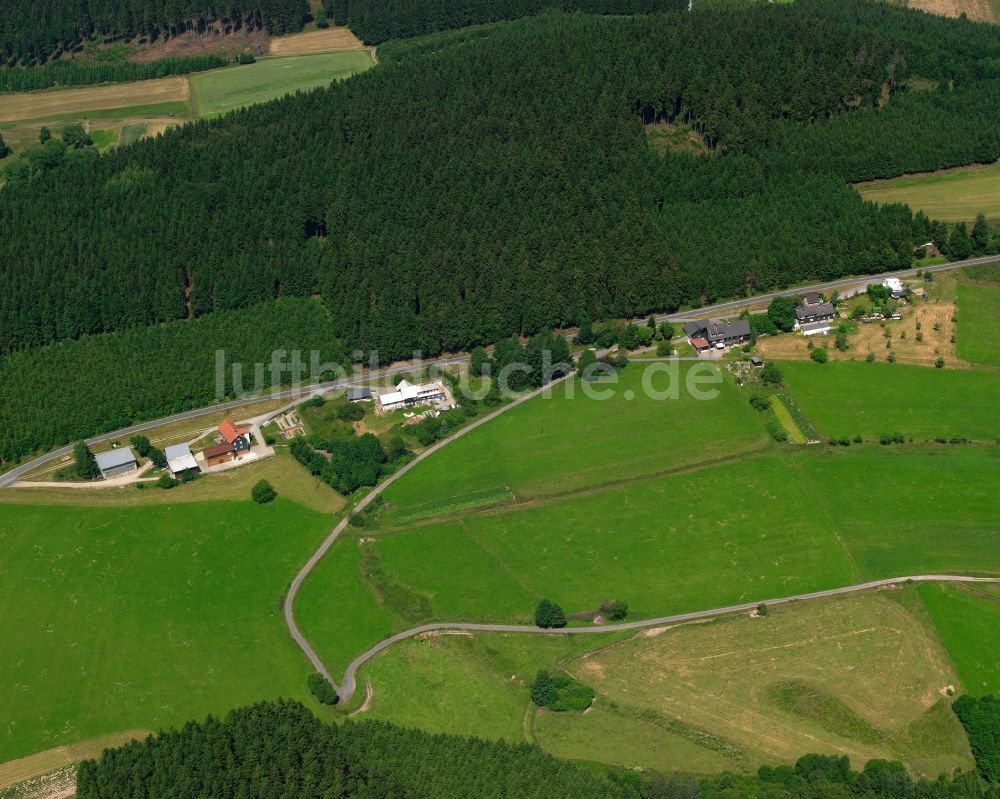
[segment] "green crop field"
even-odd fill
[[[905,203],[915,210],[923,210],[929,217],[945,221],[972,221],[978,213],[983,213],[989,218],[1000,219],[1000,162],[985,167],[948,170],[924,175],[908,176],[862,184],[856,187],[864,198],[881,203]]]
[[[266,507],[246,501],[159,506],[102,508],[4,505],[0,520],[0,638],[0,719],[0,761],[124,729],[155,729],[269,697],[308,698],[305,679],[309,667],[285,631],[278,602],[292,574],[315,547],[328,526],[328,517],[280,498]]]
[[[959,283],[957,287],[958,317],[956,349],[958,356],[971,363],[1000,366],[1000,332],[996,323],[998,308],[1000,308],[1000,285],[993,285],[982,283]],[[1000,376],[995,376],[996,382],[1000,382]]]
[[[213,117],[251,104],[264,102],[298,91],[324,86],[369,68],[374,64],[368,52],[361,50],[302,56],[262,59],[254,64],[236,68],[211,71],[192,75],[190,79],[192,101],[198,117]]]
[[[389,632],[429,620],[531,622],[534,607],[542,596],[560,603],[568,613],[590,611],[609,598],[625,599],[634,618],[645,618],[836,587],[869,579],[935,571],[978,571],[1000,574],[1000,534],[995,525],[995,496],[1000,487],[1000,453],[994,447],[939,446],[887,448],[868,446],[761,455],[688,472],[493,511],[469,513],[460,519],[425,524],[405,531],[372,531],[341,540],[304,586],[300,607],[301,624],[326,659],[339,667]],[[354,620],[366,614],[377,621],[375,633]]]
[[[920,594],[955,665],[956,670],[967,692],[977,696],[989,694],[1000,697],[1000,590],[995,586],[952,586],[927,584],[920,586]]]
[[[535,498],[647,475],[749,452],[767,444],[759,416],[729,382],[717,383],[718,397],[698,401],[683,388],[692,369],[720,380],[716,367],[705,364],[680,366],[678,399],[653,399],[643,389],[644,367],[634,363],[617,375],[617,385],[594,384],[595,390],[614,390],[607,400],[585,397],[579,380],[571,383],[572,397],[562,388],[555,389],[552,397],[533,399],[448,446],[446,454],[428,459],[385,491],[385,500],[394,510],[411,518],[429,504],[442,514],[451,500],[460,506],[467,497],[495,491],[498,497]],[[651,376],[651,385],[659,391],[669,386],[666,375]]]
[[[360,676],[373,690],[365,715],[432,731],[458,731],[490,739],[532,740],[556,756],[607,763],[623,767],[712,773],[724,770],[749,771],[762,762],[790,762],[810,750],[849,755],[857,766],[872,757],[901,758],[918,772],[931,775],[972,764],[960,726],[947,706],[945,687],[955,681],[954,669],[927,619],[909,607],[921,604],[913,587],[874,592],[778,608],[763,620],[740,615],[709,622],[642,631],[631,637],[520,637],[500,634],[444,635],[411,640],[388,651],[366,666]],[[592,710],[585,713],[553,713],[532,708],[528,687],[537,669],[561,667],[599,693]]]
[[[820,365],[810,361],[790,362],[780,364],[785,381],[807,417],[824,438],[861,435],[868,440],[876,440],[883,434],[896,432],[920,440],[959,437],[994,442],[1000,435],[1000,379],[996,373],[986,371],[941,369],[897,364],[854,362],[831,362]]]

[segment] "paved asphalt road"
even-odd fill
[[[191,419],[219,411],[234,410],[269,398],[289,400],[381,378],[406,367],[393,366],[344,379],[286,390],[269,396],[241,399],[184,412],[138,424],[88,439],[88,445],[129,436],[169,423]],[[822,292],[857,284],[867,279],[914,276],[918,269],[908,269],[874,275],[842,279],[758,295],[744,299],[720,303],[693,310],[656,316],[657,321],[678,321],[729,312],[770,300],[778,296],[794,296],[809,291]],[[0,475],[0,488],[11,485],[28,472],[72,452],[72,445],[43,454]],[[965,261],[924,267],[922,271],[935,272],[1000,261],[1000,255],[970,259]],[[468,356],[455,356],[428,362],[424,365],[441,366],[465,362]]]
[[[342,685],[337,689],[342,702],[349,700],[356,689],[356,672],[365,663],[395,643],[429,632],[453,630],[466,631],[542,634],[595,634],[638,629],[707,618],[753,610],[762,602],[756,601],[729,606],[631,622],[585,627],[570,627],[558,629],[547,629],[524,625],[460,623],[437,623],[418,626],[385,639],[356,657],[347,668]],[[770,606],[839,595],[909,582],[977,582],[1000,583],[1000,578],[982,578],[959,575],[935,575],[931,574],[891,578],[782,598],[763,600],[763,604]]]

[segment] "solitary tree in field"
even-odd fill
[[[767,616],[769,611],[768,606],[764,603],[760,603],[757,607],[756,611],[758,616],[763,617]]]
[[[79,441],[75,446],[74,451],[75,471],[78,477],[89,480],[94,479],[100,476],[100,471],[93,454],[85,442]]]
[[[0,136],[0,159],[2,159],[9,155],[11,151],[9,147],[6,144],[1,134]]]
[[[553,605],[548,599],[542,599],[537,606],[535,616],[535,622],[538,627],[545,628],[551,627],[551,620]]]
[[[259,504],[265,504],[271,502],[277,497],[277,493],[267,480],[261,480],[252,488],[251,495],[252,499]]]

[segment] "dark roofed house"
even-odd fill
[[[102,452],[95,455],[95,460],[101,472],[102,478],[106,479],[135,471],[138,467],[137,459],[130,447],[120,447],[106,452]]]
[[[812,305],[805,305],[797,307],[795,312],[797,321],[800,325],[831,320],[837,315],[834,306],[829,302]]]
[[[806,292],[803,297],[802,305],[806,307],[811,306],[818,305],[823,302],[822,297],[818,292]]]
[[[695,320],[684,323],[683,329],[694,347],[699,350],[715,347],[720,349],[750,340],[751,330],[748,320],[740,319],[727,322],[716,319],[709,320]]]

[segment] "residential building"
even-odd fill
[[[743,318],[731,321],[723,321],[716,319],[694,320],[684,323],[683,328],[691,343],[697,350],[702,351],[712,348],[720,349],[742,343],[750,339],[751,333],[749,322]]]
[[[223,442],[207,448],[202,453],[205,458],[206,466],[210,467],[229,462],[233,460],[235,456],[233,446],[226,442]]]
[[[808,306],[804,305],[797,307],[795,312],[798,325],[831,320],[835,318],[838,313],[831,302],[822,303]]]
[[[95,459],[104,480],[134,471],[138,468],[138,461],[130,447],[120,447],[109,451],[96,454]]]
[[[892,298],[897,299],[906,296],[908,290],[898,278],[885,278],[882,283],[883,286],[891,291]]]
[[[250,427],[245,427],[237,428],[230,420],[224,420],[218,427],[222,440],[229,445],[235,454],[250,451]]]
[[[199,465],[191,452],[190,447],[186,444],[177,444],[165,448],[164,453],[167,460],[168,469],[175,477],[187,471],[194,473],[199,471]]]
[[[378,407],[381,412],[387,412],[414,405],[435,403],[447,400],[448,396],[443,385],[440,381],[423,384],[412,384],[404,379],[396,387],[394,391],[378,395]]]
[[[802,306],[806,307],[818,305],[823,303],[822,296],[816,292],[808,292],[803,295]]]

